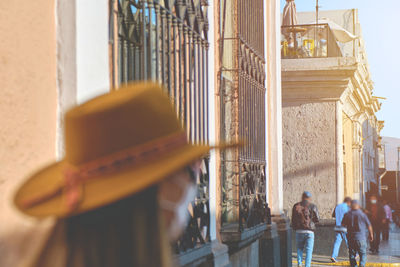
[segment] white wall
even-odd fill
[[[108,6],[108,0],[76,0],[76,12],[77,38],[76,42],[77,72],[77,99],[79,104],[100,94],[108,92],[110,87],[109,76],[109,58],[108,41],[109,37]]]
[[[56,143],[56,155],[57,159],[61,159],[64,154],[64,133],[63,120],[65,112],[75,105],[77,101],[76,95],[77,93],[77,73],[76,50],[76,7],[74,1],[66,0],[60,0],[56,2],[56,36],[57,40],[56,44],[57,48],[57,97],[57,120]]]
[[[215,89],[217,86],[215,79],[215,40],[214,31],[215,27],[214,14],[214,0],[209,1],[208,13],[209,25],[210,25],[208,35],[210,47],[209,48],[208,68],[209,76],[208,84],[209,92],[208,96],[209,104],[209,119],[208,123],[209,129],[209,140],[211,144],[214,144],[216,140],[216,125],[215,120],[216,116],[215,109]],[[216,209],[217,203],[216,199],[217,193],[217,172],[216,155],[213,150],[210,155],[209,177],[210,213],[211,213],[210,220],[210,230],[211,240],[215,240],[217,238],[216,227]]]
[[[57,55],[57,85],[58,99],[57,122],[57,138],[56,153],[57,159],[61,159],[64,154],[64,136],[63,119],[65,112],[77,104],[84,102],[98,95],[105,93],[109,91],[109,58],[108,41],[109,37],[108,32],[109,27],[108,14],[108,0],[83,0],[85,1],[58,0],[56,7]]]
[[[280,44],[280,5],[279,1],[265,1],[265,39],[266,69],[267,73],[266,78],[266,87],[267,91],[266,98],[266,115],[267,121],[266,126],[267,140],[266,145],[267,157],[267,171],[268,175],[267,188],[267,198],[273,214],[278,215],[283,212],[283,201],[282,144],[282,105],[281,82],[281,67]]]

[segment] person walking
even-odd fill
[[[347,229],[341,225],[344,216],[350,209],[351,202],[351,198],[350,197],[346,197],[343,202],[343,203],[337,205],[334,210],[332,215],[335,219],[335,238],[331,259],[332,262],[337,262],[337,259],[342,241],[344,241],[347,247],[348,247],[347,236],[346,238],[347,230]]]
[[[397,227],[400,227],[400,207],[399,203],[395,202],[393,204],[392,202],[392,207],[394,212],[392,214],[393,221]]]
[[[388,241],[389,239],[390,226],[393,221],[392,214],[392,210],[387,200],[384,199],[383,202],[383,206],[385,213],[386,216],[384,225],[383,226],[382,234],[382,238],[384,241]]]
[[[349,254],[350,263],[351,267],[356,267],[357,265],[356,256],[359,255],[360,259],[359,266],[361,267],[365,267],[367,259],[367,242],[366,237],[368,231],[369,239],[372,243],[374,237],[371,223],[368,218],[366,214],[361,211],[358,200],[352,200],[351,205],[351,210],[344,215],[341,225],[347,229],[347,234]]]
[[[314,244],[314,232],[316,228],[315,224],[319,222],[319,215],[318,211],[317,206],[310,202],[312,196],[310,192],[306,191],[302,195],[302,200],[294,205],[292,211],[292,228],[295,230],[296,234],[297,258],[298,266],[302,266],[303,258],[303,253],[306,252],[305,263],[305,267],[310,267],[311,265],[312,256]]]
[[[197,194],[196,181],[201,173],[201,160],[214,146],[190,144],[172,105],[160,85],[153,83],[135,83],[98,97],[70,110],[65,117],[65,158],[40,170],[28,178],[17,191],[14,197],[14,204],[24,214],[38,218],[55,217],[55,224],[42,246],[36,247],[32,257],[24,257],[24,262],[19,266],[30,267],[172,267],[172,256],[169,244],[178,238],[185,228],[189,218],[188,208]]]
[[[382,205],[378,202],[378,200],[377,196],[373,195],[370,198],[369,205],[368,203],[366,212],[370,221],[372,225],[374,234],[374,238],[372,242],[370,244],[370,251],[373,253],[379,253],[379,249],[381,237],[381,233],[383,229],[386,219],[386,215]]]

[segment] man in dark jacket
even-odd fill
[[[315,224],[319,222],[319,216],[317,206],[311,203],[311,193],[306,191],[302,195],[302,201],[295,204],[292,211],[292,227],[296,232],[296,236],[297,256],[298,266],[302,266],[303,254],[305,250],[306,255],[305,262],[305,267],[310,267],[311,265],[312,256],[314,243],[314,232],[316,228]]]
[[[367,208],[366,212],[371,223],[373,228],[374,235],[374,239],[370,244],[370,251],[373,253],[379,253],[379,248],[381,236],[381,233],[383,229],[386,219],[386,215],[385,211],[383,207],[378,201],[377,197],[373,194],[370,198],[370,202],[367,206]]]
[[[357,263],[356,259],[357,253],[360,257],[360,262],[359,266],[364,267],[366,263],[367,257],[367,243],[366,236],[369,232],[369,240],[373,242],[373,233],[372,226],[366,214],[361,211],[359,201],[354,199],[351,203],[351,210],[344,215],[342,222],[342,226],[347,229],[347,234],[349,253],[350,263],[351,267],[356,267]]]

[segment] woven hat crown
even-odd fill
[[[118,90],[97,98],[73,109],[66,114],[65,119],[65,139],[66,153],[65,160],[70,163],[76,165],[82,164],[110,154],[128,147],[133,147],[183,130],[171,105],[168,96],[162,92],[160,85],[152,83],[137,83],[124,86]]]

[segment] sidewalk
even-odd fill
[[[368,254],[367,262],[368,261],[366,266],[373,267],[400,267],[400,229],[396,228],[395,230],[391,231],[389,241],[381,241],[380,254]],[[330,256],[326,255],[313,255],[313,262],[312,266],[349,266],[349,262],[348,258],[339,258],[337,263],[331,263]],[[297,266],[296,255],[297,254],[293,253],[293,267]]]

